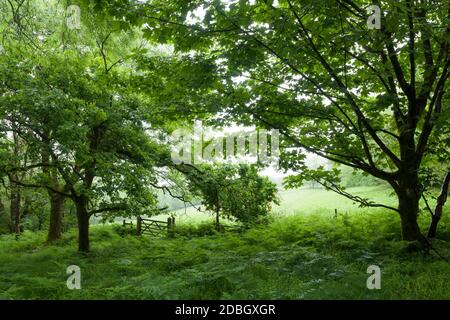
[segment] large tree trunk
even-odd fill
[[[421,193],[420,182],[418,174],[418,166],[415,164],[413,155],[409,154],[408,149],[403,151],[403,157],[403,168],[400,169],[400,175],[395,188],[398,198],[399,204],[398,206],[401,222],[402,239],[406,241],[418,241],[422,242],[424,238],[421,234],[418,222],[419,204],[421,197]]]
[[[422,237],[418,223],[417,218],[418,218],[419,206],[420,197],[409,189],[407,189],[399,195],[399,210],[401,222],[402,239],[406,241],[422,241]]]
[[[66,196],[60,193],[48,189],[48,193],[50,202],[50,220],[47,238],[47,242],[51,243],[57,240],[61,239],[63,219],[64,217],[65,204]],[[42,162],[45,164],[42,168],[43,173],[48,177],[51,182],[51,186],[56,190],[67,191],[67,186],[63,188],[60,187],[58,170],[55,167],[51,168],[50,164],[52,163],[51,158],[50,152],[51,146],[50,139],[48,138],[43,140],[44,144],[41,154],[42,158]],[[44,133],[47,138],[52,134],[48,131]]]
[[[51,243],[61,238],[63,218],[64,217],[65,201],[65,196],[61,194],[52,191],[48,191],[50,199],[50,221],[47,239],[48,242]]]
[[[77,213],[78,229],[78,250],[81,252],[89,252],[90,248],[89,235],[89,214],[87,208],[87,200],[83,197],[77,197],[75,200],[76,209]]]
[[[406,241],[418,241],[423,242],[425,238],[421,235],[420,228],[418,224],[419,204],[421,197],[422,191],[418,172],[420,165],[417,160],[415,150],[414,131],[411,129],[413,125],[409,123],[409,130],[404,128],[400,135],[400,156],[401,162],[399,168],[398,178],[395,184],[393,185],[398,197],[399,204],[398,206],[401,222],[402,239]]]
[[[11,232],[18,234],[16,235],[20,234],[21,206],[21,196],[20,189],[15,182],[11,182],[11,199],[10,206],[11,228]],[[15,175],[14,177],[12,177],[11,181],[14,181],[18,179]]]

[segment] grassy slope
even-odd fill
[[[334,209],[336,209],[340,212],[358,212],[358,206],[350,200],[333,192],[320,189],[292,189],[280,191],[280,195],[281,205],[274,210],[283,214],[310,213],[325,213],[334,214]],[[351,194],[367,198],[373,201],[395,206],[396,198],[391,196],[392,189],[386,186],[373,186],[371,187],[357,187],[348,189]]]
[[[333,192],[320,189],[292,189],[290,190],[282,190],[279,192],[280,206],[275,206],[273,209],[275,217],[286,216],[296,214],[305,214],[318,213],[326,215],[334,215],[334,209],[338,209],[338,213],[353,212],[358,212],[362,210],[350,200],[343,197]],[[352,194],[368,198],[371,200],[395,206],[395,198],[390,196],[391,189],[384,186],[376,186],[374,187],[357,187],[348,189]],[[184,223],[192,224],[215,220],[213,215],[205,212],[198,212],[193,206],[188,208],[175,211],[177,219],[177,223],[186,224]],[[160,215],[151,218],[166,221],[168,215]]]
[[[119,236],[111,226],[97,226],[92,229],[92,252],[85,257],[76,253],[76,236],[71,232],[56,246],[43,246],[44,234],[27,233],[17,242],[12,236],[2,236],[0,243],[0,298],[91,299],[107,298],[124,299],[208,299],[212,298],[229,299],[361,299],[398,298],[417,299],[450,298],[450,265],[434,256],[407,253],[404,245],[399,241],[398,220],[395,215],[378,210],[367,210],[352,214],[342,214],[336,220],[326,215],[299,215],[280,218],[268,226],[251,230],[243,234],[214,234],[206,236],[189,238],[178,235],[175,239],[151,239],[147,237]],[[66,267],[72,264],[80,265],[82,274],[82,290],[71,291],[66,288]],[[382,290],[367,290],[366,285],[366,268],[372,264],[379,265],[382,270]],[[450,220],[445,218],[439,231],[440,237],[450,242]],[[450,248],[450,243],[440,240],[436,245],[440,252],[447,254]]]

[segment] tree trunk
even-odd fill
[[[76,211],[77,211],[78,231],[78,250],[81,252],[89,252],[90,248],[89,235],[89,214],[87,208],[87,201],[84,197],[80,197],[75,199]]]
[[[216,226],[218,230],[220,226],[219,214],[220,212],[218,208],[216,211]]]
[[[48,189],[48,193],[50,202],[50,220],[47,238],[47,242],[51,243],[57,240],[61,239],[63,219],[64,215],[66,197],[62,194],[49,190]],[[50,167],[51,160],[51,156],[49,150],[51,148],[51,144],[49,139],[44,139],[45,146],[43,146],[41,155],[42,157],[42,162],[45,164],[42,168],[43,173],[52,181],[52,186],[55,190],[59,190],[60,186],[59,185],[58,173],[56,169]],[[47,131],[45,134],[46,137],[49,137],[51,133]],[[62,191],[66,191],[66,187]]]
[[[1,194],[0,197],[0,216],[4,214],[5,210],[5,208],[1,198]]]
[[[409,170],[410,174],[406,174],[399,182],[396,191],[398,197],[399,205],[398,206],[401,222],[402,239],[406,241],[421,241],[425,238],[421,234],[418,222],[419,204],[421,196],[418,177],[416,173],[418,171]]]
[[[216,200],[215,198],[216,206],[215,204],[216,214],[215,220],[216,228],[219,232],[220,230],[220,206],[219,195],[219,191],[217,188],[215,191]]]
[[[419,198],[407,196],[403,196],[399,198],[399,208],[400,214],[402,235],[402,239],[406,241],[421,241],[422,237],[419,226],[417,221],[419,209]]]
[[[437,227],[442,215],[443,209],[444,206],[447,200],[449,186],[450,184],[450,172],[448,172],[445,177],[441,189],[440,195],[438,196],[436,205],[429,228],[427,236],[429,238],[434,238],[436,235]]]
[[[21,204],[21,195],[20,190],[14,182],[11,182],[11,199],[10,206],[11,226],[11,230],[13,233],[20,234]],[[17,177],[12,177],[13,181],[17,179]]]
[[[51,191],[48,192],[50,199],[50,221],[47,239],[48,242],[51,243],[61,238],[63,218],[64,214],[65,202],[65,196],[55,192]]]
[[[420,181],[418,173],[420,166],[416,156],[413,124],[408,122],[407,126],[403,128],[400,133],[400,163],[398,177],[396,181],[393,185],[397,195],[399,204],[398,207],[401,223],[402,240],[409,241],[418,241],[422,243],[425,239],[421,234],[419,224],[418,226],[419,203],[421,198],[422,192]]]
[[[437,227],[440,220],[440,217],[433,215],[431,221],[428,232],[427,237],[430,238],[435,238],[437,230]]]
[[[6,213],[4,205],[1,198],[1,193],[0,195],[0,218],[2,218],[2,216]]]
[[[20,234],[21,206],[21,191],[18,185],[17,186],[17,181],[19,181],[19,177],[16,173],[12,173],[9,177],[11,191],[10,204],[11,229],[11,231],[15,233],[16,237]],[[14,156],[17,157],[20,155],[20,140],[18,135],[14,130],[13,134],[14,148]],[[20,163],[15,164],[20,166]]]
[[[31,216],[32,214],[32,208],[31,210],[32,205],[32,201],[33,201],[30,195],[25,195],[23,203],[21,205],[22,209],[21,210],[21,215],[20,220],[22,220],[26,218],[27,216]],[[20,232],[22,233],[24,230],[24,226],[22,225],[20,225]]]

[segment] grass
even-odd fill
[[[321,189],[290,189],[288,190],[281,190],[279,194],[281,205],[274,208],[274,211],[282,215],[286,215],[302,213],[302,214],[319,213],[334,213],[334,208],[341,212],[357,212],[364,209],[359,209],[357,204],[346,198],[334,192]],[[348,188],[350,194],[367,198],[373,201],[390,205],[395,205],[396,198],[391,196],[392,189],[387,186],[379,185],[381,186],[360,187]]]
[[[295,214],[316,214],[334,215],[334,209],[338,209],[338,213],[352,212],[356,213],[363,209],[358,208],[358,205],[350,200],[339,195],[331,191],[327,191],[323,189],[305,189],[292,189],[279,191],[280,205],[273,208],[274,216],[279,217],[287,216]],[[349,188],[348,191],[352,194],[368,198],[374,201],[395,206],[395,197],[390,197],[391,188],[384,186],[372,186],[368,187],[359,187]],[[191,206],[184,209],[180,209],[173,212],[177,220],[177,224],[196,224],[214,221],[214,215],[209,212],[200,212]],[[166,221],[169,214],[151,217],[154,219]]]
[[[86,255],[76,254],[76,235],[72,232],[67,233],[58,244],[51,246],[43,244],[46,234],[26,232],[18,241],[11,236],[1,236],[0,241],[0,299],[7,299],[450,299],[450,264],[432,253],[428,255],[410,251],[408,246],[399,240],[399,220],[395,214],[381,210],[371,210],[365,209],[333,218],[323,214],[293,215],[278,218],[269,225],[252,229],[240,234],[232,233],[218,234],[203,224],[196,226],[180,225],[174,239],[156,239],[147,237],[121,236],[115,226],[94,226],[91,231],[92,252]],[[446,214],[439,230],[440,239],[434,244],[441,254],[448,255],[450,248],[450,221]],[[69,290],[66,286],[66,267],[74,264],[80,266],[82,277],[82,290]],[[366,283],[368,275],[366,271],[369,265],[379,265],[382,271],[381,290],[367,290]],[[425,215],[420,222],[425,225],[428,219]]]

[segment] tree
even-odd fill
[[[223,210],[224,205],[223,200],[226,193],[233,181],[229,181],[236,175],[236,168],[232,166],[214,167],[216,166],[203,166],[202,171],[196,170],[189,170],[187,176],[191,184],[191,188],[194,192],[194,193],[201,197],[202,203],[206,209],[215,213],[215,224],[217,229],[220,230],[220,214]]]
[[[258,174],[258,170],[256,166],[242,165],[210,164],[212,165],[203,165],[186,173],[186,177],[190,182],[190,190],[202,198],[202,204],[209,210],[213,211],[215,215],[215,223],[218,230],[221,228],[220,221],[220,215],[239,221],[245,225],[264,222],[270,212],[272,203],[278,204],[277,191],[276,185],[270,181],[267,177],[263,177]]]
[[[183,74],[189,75],[191,65],[200,69],[209,65],[188,58],[184,59],[158,53],[121,19],[113,19],[100,13],[94,15],[90,5],[83,6],[82,26],[81,30],[68,30],[65,24],[64,4],[50,2],[56,7],[46,8],[27,1],[20,3],[12,2],[12,7],[5,7],[10,13],[11,22],[2,26],[9,41],[5,41],[4,54],[0,58],[0,99],[1,131],[8,141],[11,134],[17,135],[26,143],[32,164],[15,164],[7,159],[0,164],[1,173],[27,172],[31,177],[26,181],[13,181],[22,188],[46,188],[50,201],[50,222],[48,238],[50,242],[60,237],[64,203],[68,197],[75,203],[79,233],[79,251],[89,251],[89,220],[92,215],[102,215],[107,219],[117,215],[138,215],[155,211],[156,203],[155,189],[169,189],[156,183],[163,176],[154,170],[156,166],[163,167],[171,164],[167,146],[158,142],[164,138],[164,129],[173,130],[177,122],[189,121],[189,116],[181,120],[179,111],[185,104],[194,104],[209,97],[193,100],[201,94],[201,86],[196,85],[197,92],[186,99],[186,93],[192,90],[186,86],[180,89],[179,83],[169,79],[182,73],[172,71],[184,70]],[[42,19],[33,20],[36,15]]]
[[[222,202],[223,210],[227,215],[248,226],[254,224],[262,223],[266,222],[271,211],[273,204],[279,204],[279,200],[277,196],[277,185],[270,181],[268,177],[264,177],[259,175],[257,166],[242,165],[238,167],[237,177],[223,195],[224,199]]]
[[[33,3],[27,0],[14,0],[10,1],[1,1],[0,5],[2,9],[0,29],[3,36],[2,59],[24,59],[23,53],[30,51],[42,53],[46,48],[49,39],[48,30],[55,29],[61,30],[61,24],[55,27],[58,23],[57,19],[50,20],[49,17],[54,17],[55,3],[51,1],[47,3],[45,9],[40,3]],[[18,161],[11,163],[10,158],[17,158],[22,145],[28,146],[27,142],[22,140],[21,134],[25,129],[20,124],[10,120],[5,113],[2,113],[2,132],[10,134],[13,140],[15,157],[11,157],[3,163],[9,163],[8,174],[12,193],[11,200],[11,209],[15,218],[15,230],[20,220],[20,185],[23,179],[19,179],[19,173],[26,176],[28,170],[34,170],[40,166],[30,165]],[[50,201],[50,224],[47,241],[52,242],[60,238],[62,219],[64,207],[64,197],[48,190]],[[1,95],[13,94],[15,90],[23,90],[26,86],[17,85],[23,73],[11,74],[13,62],[2,60],[2,71],[3,73]],[[50,174],[48,159],[41,159],[45,162],[43,168],[44,174]],[[52,179],[55,184],[53,187],[58,188],[57,179],[53,174]],[[34,153],[34,159],[27,159],[38,162]],[[43,19],[35,19],[36,16]]]
[[[291,152],[285,152],[282,161],[283,167],[297,170],[298,174],[287,179],[290,186],[300,186],[306,177],[316,179],[326,186],[367,206],[382,207],[399,213],[403,240],[423,240],[417,220],[423,187],[419,172],[430,153],[430,142],[439,138],[442,119],[448,119],[450,61],[449,50],[450,24],[450,3],[444,2],[407,0],[375,2],[381,9],[381,29],[368,29],[367,22],[372,13],[366,11],[369,2],[360,0],[337,0],[315,1],[308,0],[250,1],[229,2],[214,0],[184,1],[169,2],[156,0],[140,4],[129,1],[121,1],[114,11],[118,16],[135,17],[132,13],[125,14],[129,5],[139,5],[140,22],[146,21],[146,35],[153,40],[172,44],[179,52],[196,50],[199,56],[206,55],[217,63],[220,80],[214,85],[222,99],[222,112],[244,123],[257,123],[280,130],[284,137],[284,147],[290,147]],[[358,198],[344,191],[337,181],[338,170],[309,170],[302,163],[306,151],[343,165],[358,169],[390,184],[398,198],[398,208]]]
[[[2,132],[13,132],[27,142],[33,164],[29,166],[6,165],[4,171],[15,173],[34,169],[32,181],[13,181],[19,186],[33,188],[47,188],[51,199],[54,228],[50,222],[49,240],[61,230],[62,199],[69,198],[75,203],[78,222],[80,251],[89,251],[89,220],[92,215],[103,215],[110,218],[113,213],[128,215],[140,213],[155,206],[155,196],[149,187],[155,178],[152,174],[154,164],[158,157],[158,144],[149,135],[146,120],[150,119],[146,112],[149,102],[133,89],[133,78],[126,68],[120,69],[117,63],[110,63],[110,57],[106,55],[106,42],[111,37],[111,41],[121,41],[108,34],[94,46],[98,53],[82,52],[77,45],[66,47],[63,52],[49,49],[44,55],[33,55],[28,51],[17,53],[13,47],[2,61],[2,128]],[[17,59],[23,62],[16,65]]]

